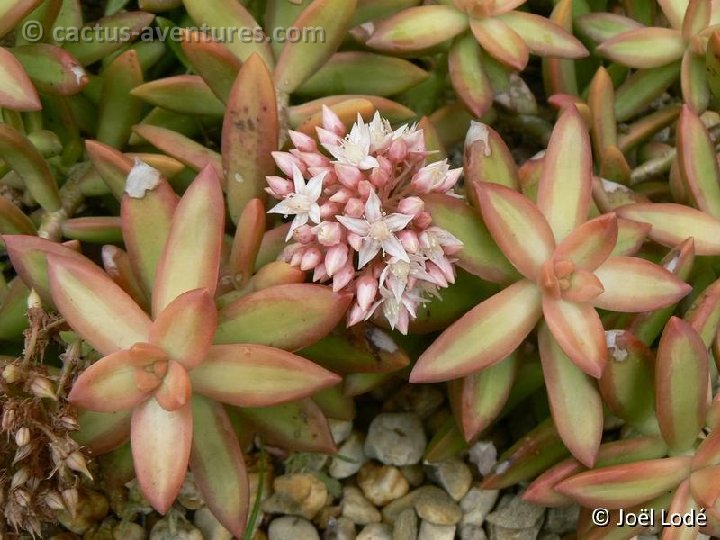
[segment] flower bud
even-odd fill
[[[357,198],[350,198],[345,206],[344,212],[347,217],[358,218],[362,217],[364,213],[364,202]]]
[[[371,274],[364,272],[356,281],[356,296],[358,305],[365,311],[369,310],[373,303],[378,289],[378,283]]]
[[[417,253],[420,246],[418,236],[414,231],[404,230],[396,233],[398,238],[405,249],[409,253]]]
[[[313,274],[313,282],[322,282],[328,279],[330,277],[327,273],[326,268],[324,264],[320,264],[315,267]]]
[[[327,106],[323,104],[322,109],[322,122],[324,129],[334,132],[338,136],[344,137],[346,132],[345,126],[335,112]]]
[[[30,429],[27,427],[20,427],[15,433],[15,442],[18,447],[22,447],[30,443],[31,435]]]
[[[337,134],[330,130],[325,129],[317,126],[316,131],[318,135],[318,138],[321,144],[326,147],[330,146],[331,147],[338,146],[341,141],[341,137]]]
[[[53,382],[44,377],[38,376],[33,379],[30,390],[36,397],[43,399],[45,398],[54,400],[58,400]]]
[[[288,180],[284,178],[277,176],[266,176],[266,182],[268,183],[271,195],[281,198],[288,194],[293,192],[293,184]]]
[[[333,278],[333,292],[338,292],[350,283],[355,274],[355,270],[351,264],[347,264],[336,272]]]
[[[346,204],[348,200],[352,197],[352,192],[349,190],[343,187],[335,193],[329,197],[329,201],[339,204]]]
[[[326,221],[321,223],[315,227],[315,232],[319,243],[324,246],[328,247],[337,245],[340,241],[342,234],[341,227],[338,222],[332,222]]]
[[[320,215],[322,219],[328,219],[333,218],[339,213],[339,208],[338,204],[332,202],[328,202],[320,205]]]
[[[47,506],[51,509],[57,511],[63,511],[67,509],[63,501],[61,496],[58,492],[54,491],[50,491],[45,494],[44,499]]]
[[[395,139],[391,144],[387,154],[390,159],[395,162],[399,163],[403,161],[407,155],[408,152],[407,145],[404,140],[400,139]]]
[[[306,244],[312,242],[314,238],[314,233],[313,235],[312,229],[309,225],[305,224],[297,228],[293,232],[293,239],[299,243]]]
[[[319,153],[313,152],[301,152],[298,150],[293,149],[290,153],[298,159],[305,163],[308,168],[308,172],[315,174],[310,171],[310,168],[315,167],[324,168],[328,167],[330,163],[327,157]]]
[[[10,490],[14,490],[19,487],[26,483],[30,476],[30,470],[28,466],[22,467],[14,473],[11,482]]]
[[[315,248],[308,248],[304,253],[301,260],[300,269],[304,271],[307,271],[314,268],[320,263],[322,259],[322,255],[319,249]]]
[[[399,203],[397,208],[399,212],[408,215],[415,215],[424,209],[424,203],[422,199],[418,197],[407,197],[402,199]]]
[[[347,321],[347,326],[349,327],[354,325],[365,320],[368,314],[366,310],[363,310],[361,306],[356,302],[351,309],[348,314]]]
[[[362,244],[362,237],[361,237],[355,233],[351,232],[347,234],[347,239],[348,243],[354,250],[359,252],[361,248]]]
[[[348,248],[343,243],[329,248],[324,259],[324,264],[326,271],[329,276],[332,276],[347,263],[348,255]]]
[[[27,299],[27,306],[28,310],[33,309],[42,309],[42,304],[41,299],[38,293],[32,288]]]
[[[432,218],[430,214],[426,211],[422,211],[417,214],[413,220],[414,225],[421,229],[426,229],[432,222]]]
[[[315,142],[312,138],[305,134],[299,131],[289,130],[288,133],[291,140],[295,148],[303,152],[317,152],[317,146]]]
[[[364,180],[364,176],[361,170],[354,166],[340,163],[335,163],[334,167],[339,183],[349,189],[354,190],[360,181]]]
[[[300,160],[296,158],[288,152],[275,151],[271,153],[275,161],[278,168],[282,170],[285,175],[289,177],[293,177],[293,167],[298,167],[303,175],[306,171],[305,164]]]

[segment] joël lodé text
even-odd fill
[[[692,509],[686,512],[671,512],[666,509],[659,510],[651,509],[643,509],[638,512],[629,512],[620,508],[618,519],[615,525],[620,526],[636,527],[634,526],[649,527],[659,526],[664,527],[701,527],[706,526],[708,520],[704,508]]]

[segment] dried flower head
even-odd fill
[[[462,169],[451,169],[445,160],[427,163],[423,132],[414,125],[404,125],[395,130],[376,112],[372,121],[367,123],[359,116],[349,133],[333,111],[324,106],[322,128],[317,128],[321,149],[305,134],[290,132],[295,147],[288,152],[274,152],[275,162],[288,178],[268,176],[268,193],[281,201],[269,211],[294,216],[287,238],[292,240],[282,254],[283,260],[305,271],[313,270],[313,281],[332,284],[334,291],[346,291],[355,293],[355,302],[348,314],[349,326],[381,313],[392,327],[406,334],[411,318],[415,318],[418,306],[455,280],[452,256],[463,246],[451,233],[432,225],[430,214],[424,210],[422,194],[450,192],[458,181]]]

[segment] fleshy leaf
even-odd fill
[[[543,265],[551,256],[555,247],[552,231],[544,217],[537,208],[523,195],[503,186],[486,183],[478,183],[474,185],[480,205],[483,217],[493,238],[510,262],[528,279],[534,280]]]
[[[418,360],[410,376],[411,382],[434,382],[459,378],[480,370],[501,360],[514,351],[534,327],[541,315],[541,297],[540,292],[534,283],[523,280],[512,285],[478,305],[444,331],[425,351]]]
[[[482,51],[474,38],[469,35],[463,35],[457,39],[450,50],[448,57],[448,71],[454,88],[462,102],[475,117],[481,117],[491,108],[493,99],[493,92],[490,81],[482,64]]]
[[[589,53],[581,43],[573,36],[554,23],[545,18],[535,14],[514,10],[498,16],[497,19],[501,20],[522,37],[531,52],[538,55],[573,59],[586,57]]]
[[[538,335],[540,354],[554,423],[563,441],[577,459],[586,466],[593,467],[602,436],[603,426],[603,414],[602,403],[595,384],[592,379],[580,370],[563,351],[546,326],[542,325]]]
[[[153,314],[157,315],[174,299],[181,294],[194,289],[206,288],[213,296],[217,285],[221,246],[223,237],[224,217],[224,205],[219,180],[213,168],[207,166],[196,178],[183,196],[176,209],[163,253],[157,267],[157,273],[152,295]]]
[[[126,410],[109,413],[81,410],[78,414],[77,420],[79,425],[79,430],[72,433],[72,437],[77,443],[90,450],[93,454],[98,455],[104,454],[113,450],[127,441],[130,437],[131,411]]]
[[[692,287],[680,280],[666,269],[643,259],[632,257],[612,257],[595,270],[595,274],[600,280],[605,290],[593,300],[594,305],[602,309],[629,312],[650,311],[671,305],[677,302],[689,293]]]
[[[555,488],[584,506],[592,508],[623,508],[648,501],[676,487],[689,474],[691,457],[685,456],[677,456],[634,463],[611,466],[580,473],[558,484]]]
[[[21,63],[6,49],[0,46],[0,106],[13,110],[20,111],[37,111],[41,109],[39,97],[36,90]]]
[[[246,203],[255,198],[265,199],[265,177],[274,173],[275,165],[271,152],[277,149],[278,139],[278,124],[276,96],[270,72],[258,56],[251,56],[242,66],[230,92],[222,129],[222,163],[225,173],[230,218],[236,223]],[[250,93],[246,91],[250,86],[255,90]]]
[[[232,345],[216,345],[211,348],[204,361],[190,373],[194,391],[216,400],[242,407],[259,407],[280,404],[306,397],[317,391],[339,383],[341,378],[303,358],[277,348],[253,344],[242,345],[233,343]]]
[[[193,416],[190,402],[176,411],[165,411],[153,397],[135,409],[132,416],[131,435],[131,443],[134,465],[139,486],[143,494],[157,511],[163,514],[167,512],[178,494],[185,478],[190,455],[193,430]]]
[[[349,295],[334,293],[327,286],[306,284],[290,284],[272,287],[247,295],[225,307],[220,313],[215,343],[256,343],[289,350],[296,350],[311,344],[328,334],[340,321],[348,309],[351,299]],[[284,324],[277,324],[280,319]]]
[[[252,276],[256,259],[265,231],[265,207],[260,199],[253,199],[244,208],[239,218],[236,231],[231,250],[229,261],[229,267],[230,275],[234,284],[239,287],[244,286]]]
[[[555,250],[554,257],[559,260],[564,259],[570,260],[576,267],[586,270],[594,270],[604,262],[612,252],[616,245],[618,232],[617,218],[614,213],[609,213],[584,223],[571,232]]]
[[[204,357],[211,345],[216,327],[217,313],[214,302],[207,289],[196,289],[182,294],[177,297],[163,310],[157,316],[150,330],[150,342],[164,349],[167,353],[169,358],[180,363],[187,368],[191,369],[203,361]]]
[[[486,280],[495,283],[505,283],[517,279],[518,274],[495,243],[477,212],[458,199],[444,194],[431,194],[424,197],[425,209],[431,214],[434,224],[446,230],[463,242],[463,248],[456,256],[458,260],[457,265],[465,270]]]
[[[466,441],[470,441],[488,427],[499,415],[509,396],[517,371],[517,355],[514,353],[501,361],[480,371],[449,383],[449,391],[454,407],[454,412]]]
[[[690,324],[673,316],[667,324],[660,340],[655,367],[656,401],[657,416],[661,432],[668,445],[675,451],[683,451],[693,447],[701,428],[705,425],[708,403],[709,366],[708,353],[704,343]]]
[[[637,68],[654,68],[661,67],[681,59],[686,49],[686,45],[679,31],[657,27],[647,27],[626,32],[618,35],[599,45],[596,50],[605,57],[628,67]],[[658,43],[662,43],[662,47],[654,46]]]
[[[523,70],[527,65],[529,54],[528,46],[520,35],[507,24],[497,17],[491,18],[473,19],[469,22],[473,34],[484,50],[491,56],[503,64],[516,70]]]
[[[335,453],[337,449],[332,437],[327,420],[317,405],[310,398],[299,401],[270,407],[252,408],[244,408],[237,411],[237,415],[251,422],[265,441],[269,443],[300,452]]]
[[[88,367],[73,384],[68,400],[79,407],[98,412],[111,412],[130,409],[145,400],[152,389],[139,387],[137,379],[138,374],[147,368],[151,370],[156,362],[164,363],[166,359],[164,352],[156,347],[139,344],[137,345],[108,355]],[[157,383],[161,382],[158,376]],[[152,372],[147,374],[152,377]]]
[[[561,348],[582,371],[595,378],[599,378],[604,370],[607,359],[607,352],[604,332],[602,324],[596,311],[591,304],[573,302],[560,298],[556,299],[547,294],[543,298],[543,312],[548,326]]]
[[[537,205],[553,231],[556,242],[561,242],[566,236],[586,219],[591,199],[592,175],[592,160],[589,136],[580,115],[574,107],[567,107],[555,126],[545,155],[543,168],[538,190]],[[573,148],[574,152],[568,152],[567,148]]]
[[[221,524],[237,538],[242,538],[246,524],[250,497],[247,472],[243,455],[229,419],[222,406],[200,396],[194,396],[192,400],[193,423],[194,429],[190,459],[190,467],[204,501]]]
[[[96,266],[88,260],[82,260],[51,254],[47,256],[49,281],[53,299],[60,312],[75,331],[101,353],[105,355],[130,347],[136,343],[148,341],[150,325],[150,319],[127,294]]]

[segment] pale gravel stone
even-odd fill
[[[231,540],[233,536],[231,532],[224,528],[211,512],[209,508],[205,507],[195,511],[193,519],[195,526],[202,532],[204,540]]]
[[[414,506],[420,518],[433,524],[448,526],[457,524],[463,516],[461,509],[456,502],[452,500],[446,492],[439,488],[430,485],[419,488],[420,493],[415,502]]]
[[[357,536],[357,540],[392,540],[392,534],[388,525],[381,523],[376,523],[374,524],[370,524],[364,527]]]
[[[429,467],[429,477],[439,485],[456,501],[460,501],[470,488],[473,480],[472,473],[469,467],[460,460],[437,463]]]
[[[320,537],[315,527],[308,520],[294,516],[285,516],[274,519],[270,524],[268,528],[268,540],[320,540]]]
[[[419,463],[427,445],[427,439],[420,419],[415,413],[382,413],[374,418],[369,427],[365,443],[365,451],[366,455],[388,465],[407,465]]]
[[[468,460],[475,465],[482,476],[484,476],[490,473],[497,462],[497,450],[494,444],[489,441],[477,441],[468,451]]]
[[[342,444],[338,450],[338,454],[346,459],[334,456],[331,461],[328,471],[329,475],[337,479],[344,479],[356,474],[367,461],[367,457],[364,451],[364,441],[361,434],[357,432],[353,432]]]
[[[361,525],[366,525],[372,523],[379,523],[382,517],[380,511],[375,508],[364,496],[361,490],[353,486],[348,486],[343,489],[343,497],[340,505],[342,516],[347,518],[356,524]]]
[[[396,467],[385,465],[379,465],[375,463],[366,463],[360,470],[357,476],[357,482],[359,486],[368,500],[377,506],[382,506],[407,494],[409,490],[409,484],[405,478]]]
[[[481,526],[467,525],[461,525],[459,533],[460,540],[487,540],[487,536],[484,530]]]
[[[416,540],[418,535],[418,518],[416,512],[411,508],[407,508],[400,513],[394,523],[393,530],[393,540]]]
[[[485,519],[497,502],[499,495],[499,491],[495,490],[483,490],[478,487],[474,487],[468,491],[461,501],[460,506],[464,514],[460,524],[478,527],[482,526]]]
[[[330,428],[331,434],[336,445],[340,445],[348,438],[352,431],[353,425],[351,421],[331,419],[328,420]]]
[[[330,519],[323,535],[323,540],[355,540],[357,535],[355,525],[352,521],[344,517],[339,517]]]
[[[262,503],[262,510],[268,513],[300,516],[310,520],[314,517],[328,504],[330,497],[325,484],[312,474],[308,473],[295,473],[277,477],[274,482],[274,494]]]
[[[418,540],[453,540],[455,537],[455,531],[456,527],[453,525],[437,525],[424,520],[422,520],[418,537]]]

